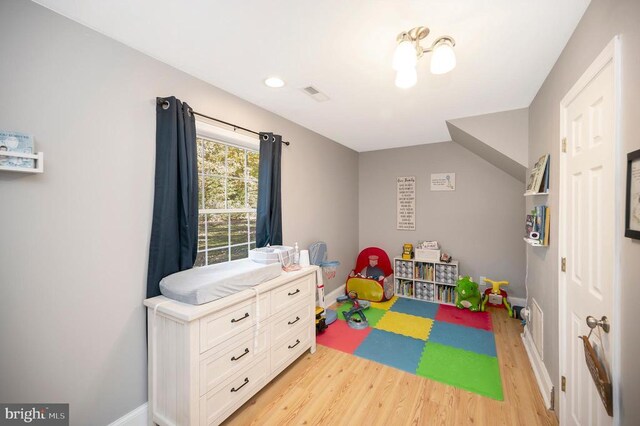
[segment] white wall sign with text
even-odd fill
[[[397,177],[397,230],[415,230],[415,176],[411,176],[409,177]]]
[[[455,191],[455,173],[437,173],[435,174],[431,174],[431,182],[430,191]]]

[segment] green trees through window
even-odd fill
[[[195,267],[249,257],[247,251],[255,247],[255,232],[258,183],[259,153],[245,148],[232,146],[204,138],[198,138],[199,212],[198,237],[198,251]]]

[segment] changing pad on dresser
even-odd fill
[[[238,292],[277,277],[283,272],[280,263],[266,264],[254,262],[249,259],[241,259],[234,261],[194,268],[175,273],[164,278],[160,281],[160,292],[167,297],[182,302],[194,305],[204,304]]]

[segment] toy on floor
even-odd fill
[[[319,334],[324,332],[328,327],[324,316],[325,310],[321,307],[317,306],[316,309],[315,313],[316,325],[316,333]]]
[[[351,290],[347,295],[339,296],[337,299],[338,302],[343,302],[350,301],[352,304],[351,310],[342,313],[346,321],[348,326],[354,329],[365,329],[369,325],[363,310],[370,307],[370,302],[362,300],[358,300],[358,294]]]
[[[478,288],[478,284],[471,280],[470,276],[463,276],[465,277],[460,277],[456,284],[456,307],[460,309],[468,308],[471,311],[475,312],[480,311],[481,296]]]
[[[360,299],[376,302],[382,302],[390,299],[394,295],[393,276],[393,270],[387,253],[382,249],[375,247],[368,247],[360,252],[357,259],[355,268],[351,272],[346,282],[346,292],[353,291],[357,293]]]
[[[482,302],[481,310],[485,312],[487,302],[491,306],[499,308],[504,307],[507,309],[509,317],[513,317],[513,311],[508,301],[508,295],[506,291],[500,288],[501,286],[505,286],[510,283],[507,281],[496,281],[486,278],[484,280],[487,284],[491,284],[492,288],[486,289],[484,293],[484,298]]]

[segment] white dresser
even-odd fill
[[[203,305],[189,305],[160,296],[145,300],[148,316],[149,423],[161,425],[218,425],[309,348],[315,353],[315,292],[317,279],[322,279],[318,267],[312,266],[293,272],[289,272],[255,287],[238,293]]]

